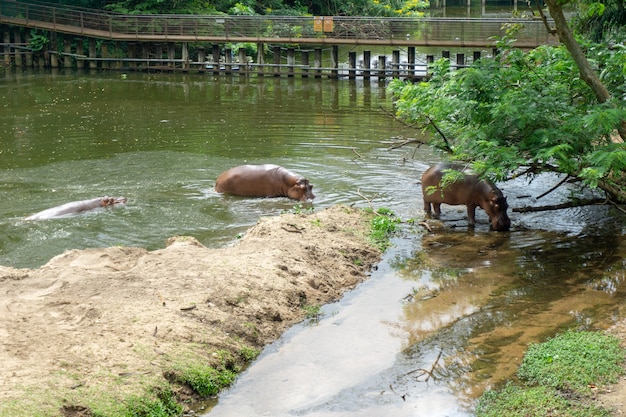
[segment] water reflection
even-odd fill
[[[598,229],[596,224],[588,224],[578,236],[555,231],[525,230],[513,232],[508,235],[492,233],[487,235],[461,232],[447,232],[424,236],[421,249],[411,261],[405,261],[398,273],[410,277],[425,273],[432,278],[428,285],[417,288],[411,302],[404,309],[407,333],[407,362],[423,362],[424,348],[442,351],[441,376],[468,405],[488,387],[495,385],[514,374],[529,343],[538,342],[564,328],[573,326],[587,329],[606,328],[622,311],[625,298],[623,235],[610,229]],[[606,208],[586,208],[587,213],[596,218]],[[603,213],[614,220],[618,214]]]

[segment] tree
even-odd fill
[[[408,121],[421,124],[431,136],[433,145],[450,153],[452,159],[471,161],[476,170],[498,180],[522,173],[535,174],[546,171],[558,172],[603,190],[613,199],[626,203],[626,149],[623,138],[626,116],[624,71],[626,60],[626,47],[610,48],[606,45],[584,41],[584,53],[564,17],[558,0],[547,0],[560,40],[565,46],[543,46],[524,53],[514,47],[514,25],[497,43],[500,53],[492,58],[479,60],[470,68],[451,72],[448,61],[440,60],[432,68],[431,81],[412,85],[395,80],[390,87],[395,95],[398,116]],[[592,58],[593,66],[589,63],[588,55]],[[600,77],[593,67],[599,68]]]

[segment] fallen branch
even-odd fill
[[[360,188],[357,189],[357,194],[368,202],[369,205],[373,212],[374,210],[372,201],[380,195],[379,193],[375,194],[373,197],[369,198],[368,198],[365,196],[360,192]]]
[[[547,191],[536,197],[537,200],[547,195],[555,190],[567,181],[570,177],[569,175],[566,175],[560,182],[553,187]]]
[[[354,148],[352,148],[352,150],[358,157],[362,159],[364,157]]]
[[[540,206],[535,207],[531,206],[521,207],[512,209],[513,212],[525,213],[530,212],[535,212],[557,210],[584,206],[591,205],[595,205],[606,204],[609,200],[602,198],[594,198],[596,199],[575,201],[552,205]]]
[[[401,141],[402,142],[396,142],[389,146],[389,150],[397,149],[401,147],[405,146],[409,144],[416,143],[418,144],[418,147],[422,145],[428,145],[428,142],[423,141],[419,139],[411,138],[410,139],[406,139]]]

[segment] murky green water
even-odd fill
[[[213,189],[215,177],[224,170],[240,163],[279,163],[308,177],[316,188],[315,210],[339,203],[368,206],[359,193],[373,197],[376,207],[389,207],[405,220],[423,215],[418,177],[436,157],[427,150],[408,147],[390,151],[385,142],[397,136],[415,136],[380,109],[391,109],[390,98],[379,81],[217,77],[206,75],[160,75],[105,73],[17,73],[0,76],[0,215],[0,265],[35,268],[66,249],[122,245],[162,248],[168,236],[184,234],[194,236],[208,246],[224,246],[261,217],[292,209],[295,203],[286,199],[247,199],[218,195]],[[565,327],[605,328],[626,314],[624,214],[607,206],[525,214],[511,213],[512,229],[509,233],[490,233],[484,211],[477,212],[477,229],[468,231],[464,210],[444,206],[443,223],[428,235],[420,226],[406,227],[371,278],[338,302],[324,307],[325,316],[317,325],[295,326],[260,357],[219,400],[208,416],[468,416],[478,394],[513,374],[528,343],[542,340]],[[55,205],[106,194],[128,196],[128,205],[52,221],[24,222],[26,215]],[[559,202],[569,193],[565,189],[538,201],[531,199],[551,187],[557,180],[547,175],[528,185],[523,179],[501,185],[511,207]]]
[[[96,75],[74,74],[33,74],[11,73],[0,79],[1,112],[0,117],[0,174],[3,180],[0,189],[0,264],[21,267],[37,267],[65,249],[119,245],[136,245],[152,249],[163,247],[166,239],[175,234],[191,234],[208,246],[225,244],[256,221],[260,215],[274,215],[295,205],[288,199],[260,200],[226,198],[214,192],[214,180],[224,169],[244,163],[277,163],[308,177],[316,190],[315,207],[363,202],[356,190],[369,195],[382,191],[380,203],[394,207],[404,203],[402,196],[416,199],[413,165],[398,162],[399,155],[388,151],[381,142],[409,132],[380,109],[391,107],[384,85],[314,79],[306,81],[282,78],[232,78],[195,75],[157,75],[105,73]],[[21,219],[32,213],[70,201],[97,197],[103,195],[124,195],[130,204],[103,212],[45,222],[25,222]],[[399,187],[387,187],[390,177]],[[406,181],[395,179],[400,174]]]

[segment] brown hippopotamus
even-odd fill
[[[466,173],[463,178],[449,184],[442,189],[440,183],[447,170],[454,170],[463,172],[463,168],[459,166],[443,164],[438,164],[427,169],[422,176],[422,188],[424,203],[424,209],[427,215],[431,216],[431,203],[434,209],[434,217],[439,218],[441,212],[440,207],[441,203],[452,205],[467,205],[469,225],[474,227],[475,221],[475,213],[476,207],[481,207],[489,216],[492,228],[497,231],[505,231],[510,229],[510,220],[507,215],[508,203],[502,192],[495,185],[488,181],[479,179],[476,175]]]
[[[249,197],[287,197],[298,200],[305,201],[316,198],[312,191],[313,187],[307,179],[280,166],[269,164],[263,165],[243,165],[232,168],[220,174],[216,181],[215,188],[217,192]]]
[[[97,198],[72,202],[68,203],[41,211],[26,218],[26,220],[43,220],[61,217],[86,211],[102,207],[112,206],[116,204],[123,204],[127,202],[126,197],[110,197],[106,196]]]

